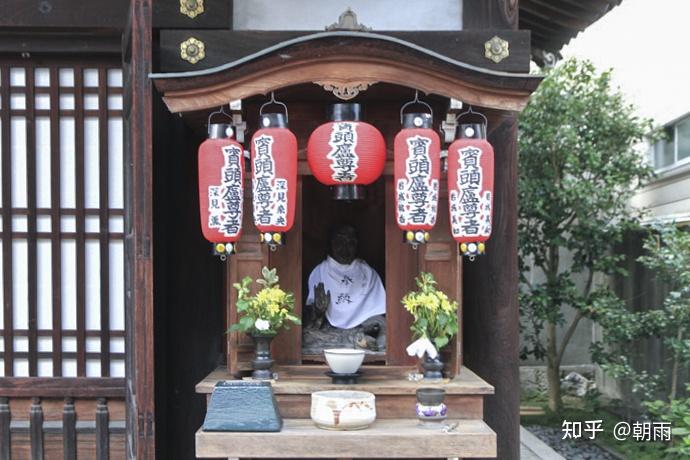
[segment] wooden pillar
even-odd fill
[[[489,118],[489,139],[495,150],[494,224],[491,238],[487,243],[487,254],[470,263],[464,264],[464,336],[465,364],[495,387],[495,394],[485,398],[484,418],[497,434],[498,459],[519,459],[519,414],[520,392],[519,369],[519,327],[517,249],[517,114],[505,113]]]

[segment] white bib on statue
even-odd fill
[[[364,260],[356,259],[349,265],[340,264],[328,255],[327,259],[314,268],[309,277],[309,292],[306,304],[310,305],[314,303],[314,287],[320,283],[324,283],[325,291],[330,293],[331,303],[326,313],[327,318],[331,325],[339,328],[348,329],[358,326],[370,317],[385,314],[386,310],[385,290],[378,274]]]

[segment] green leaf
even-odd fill
[[[438,337],[434,338],[434,342],[437,349],[438,350],[439,350],[446,346],[449,342],[449,338],[442,336],[443,337]]]

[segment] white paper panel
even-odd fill
[[[75,208],[76,201],[75,196],[75,122],[73,117],[62,117],[60,120],[60,168],[61,206],[65,208]]]
[[[83,74],[83,82],[85,87],[98,87],[98,69],[84,69]]]
[[[125,351],[125,342],[124,338],[113,338],[112,340],[111,338],[110,348],[110,352],[113,353],[124,353]]]
[[[95,232],[99,232],[100,226],[99,216],[86,216],[85,219],[85,231],[88,233]]]
[[[70,68],[59,69],[59,85],[65,87],[74,87],[74,70]]]
[[[14,110],[25,110],[26,108],[26,96],[23,94],[11,94],[10,99],[10,108]]]
[[[88,208],[98,208],[99,204],[99,133],[98,118],[94,117],[87,117],[84,122],[84,172],[85,188],[84,205]]]
[[[98,108],[99,103],[98,96],[97,94],[88,94],[84,96],[84,109],[87,110],[97,110]]]
[[[111,361],[110,372],[110,376],[113,377],[125,377],[125,365],[124,360],[113,360]]]
[[[108,197],[110,208],[124,208],[124,196],[123,191],[124,187],[123,162],[123,124],[121,118],[111,118],[108,122]]]
[[[11,117],[11,151],[12,173],[12,207],[27,207],[27,199],[26,180],[27,176],[26,163],[26,119],[23,117]]]
[[[12,217],[12,230],[15,232],[27,232],[28,228],[28,216],[24,215],[16,215]]]
[[[109,231],[115,233],[120,233],[124,232],[124,217],[122,216],[111,216],[109,219]]]
[[[87,240],[85,244],[85,249],[86,303],[86,330],[100,330],[100,261],[99,240]]]
[[[62,256],[61,265],[61,285],[62,307],[62,325],[63,329],[76,329],[77,325],[76,288],[76,242],[73,240],[62,240],[61,245]]]
[[[63,377],[77,377],[77,367],[75,359],[65,359],[62,363],[62,373]]]
[[[122,97],[123,96],[119,95],[108,96],[108,109],[111,110],[122,110],[123,108],[123,102]]]
[[[107,86],[114,87],[123,87],[122,70],[120,69],[109,69],[107,72]]]
[[[101,343],[100,338],[96,337],[89,337],[87,338],[86,339],[86,352],[92,352],[99,353],[101,350]]]
[[[0,337],[0,352],[4,352],[4,338]]]
[[[25,70],[22,66],[21,68],[10,68],[10,86],[25,86],[26,82],[26,75]]]
[[[51,204],[50,201],[51,196],[50,192],[51,180],[51,152],[50,131],[51,129],[49,117],[37,117],[35,122],[36,136],[36,193],[37,207],[49,208]]]
[[[39,215],[41,216],[37,216],[37,231],[40,232],[52,232],[51,217],[47,215]]]
[[[52,337],[39,337],[38,340],[38,351],[41,352],[52,352]]]
[[[36,87],[48,87],[50,84],[50,72],[48,68],[36,68],[34,75],[34,83]]]
[[[50,108],[50,95],[46,94],[37,94],[35,97],[35,108],[38,110],[49,110]]]
[[[63,337],[62,340],[62,351],[65,352],[76,352],[77,350],[77,345],[76,338],[74,337]]]
[[[29,368],[27,359],[15,359],[14,364],[14,369],[13,369],[15,377],[29,377]]]
[[[52,248],[50,239],[39,239],[37,243],[37,325],[38,329],[52,329],[52,277],[51,262]]]
[[[99,360],[90,359],[86,361],[86,377],[101,377],[101,365]]]
[[[27,270],[28,262],[28,247],[27,240],[23,239],[15,239],[12,243],[13,255],[12,271],[13,287],[12,291],[13,295],[13,327],[16,329],[28,329],[28,274]]]
[[[109,252],[110,264],[109,271],[110,287],[109,285],[110,302],[109,309],[110,315],[109,319],[111,330],[124,330],[124,305],[125,301],[124,296],[124,243],[121,239],[120,241],[111,241],[109,245]]]
[[[4,377],[5,376],[4,371],[4,360],[2,359],[0,359],[0,377]],[[112,367],[112,362],[111,364],[111,369]]]
[[[74,110],[75,106],[75,98],[73,94],[61,94],[59,98],[59,108],[62,110]]]
[[[53,377],[53,363],[51,359],[38,359],[38,377]]]
[[[28,338],[29,337],[14,337],[14,350],[17,352],[29,352]]]
[[[76,216],[62,216],[61,219],[61,223],[60,227],[62,232],[76,232]]]
[[[4,305],[4,277],[0,275],[0,305]],[[4,273],[3,258],[3,249],[0,243],[0,273]],[[4,329],[5,325],[4,324],[4,314],[0,314],[0,328]]]

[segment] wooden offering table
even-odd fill
[[[436,458],[473,457],[490,458],[496,456],[496,434],[483,420],[483,395],[493,394],[494,388],[465,367],[452,379],[433,384],[407,380],[407,375],[416,369],[405,366],[363,366],[361,382],[354,385],[333,385],[325,374],[327,366],[304,366],[278,366],[276,370],[279,378],[272,383],[279,409],[285,420],[283,431],[276,433],[204,432],[200,430],[196,432],[196,455],[201,458],[231,457],[272,458]],[[317,428],[310,419],[311,392],[326,390],[350,390],[367,391],[376,394],[377,421],[369,428],[359,431],[330,431]],[[449,416],[445,429],[433,430],[419,427],[415,415],[416,390],[422,387],[439,387],[445,390]],[[195,387],[198,393],[209,395],[218,381],[233,379],[224,367],[213,372]]]

